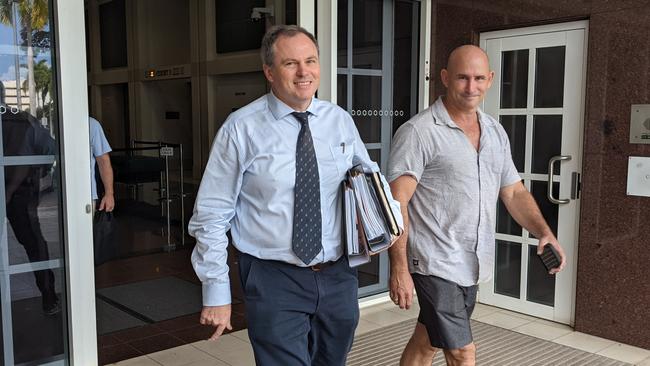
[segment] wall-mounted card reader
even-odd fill
[[[650,144],[650,104],[633,104],[631,107],[630,132],[630,143],[643,144]]]

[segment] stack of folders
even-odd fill
[[[391,244],[393,235],[398,237],[399,229],[387,198],[379,173],[365,173],[359,168],[355,167],[348,172],[348,179],[343,182],[344,236],[348,258],[351,266],[357,266],[370,261],[370,255],[380,252],[389,248]]]

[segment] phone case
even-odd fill
[[[552,269],[560,266],[560,259],[555,250],[550,244],[549,244],[544,247],[543,253],[539,256],[542,262],[548,271]]]

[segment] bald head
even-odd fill
[[[441,71],[441,79],[447,90],[446,96],[443,100],[447,108],[464,112],[471,113],[475,112],[485,95],[485,93],[491,85],[494,74],[490,69],[487,55],[481,48],[471,45],[463,45],[453,50],[448,59],[447,67]]]
[[[469,60],[479,60],[485,63],[486,66],[489,70],[489,62],[488,57],[484,50],[479,47],[472,45],[463,45],[456,48],[450,53],[447,64],[447,69],[452,68],[455,64],[465,62]]]

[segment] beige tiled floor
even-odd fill
[[[650,366],[650,351],[574,331],[568,326],[543,320],[481,304],[477,304],[472,318],[478,321],[512,330],[524,334],[555,342],[589,352],[596,353],[607,357],[641,366]],[[220,337],[219,342],[203,341],[166,350],[113,364],[123,366],[251,366],[255,364],[246,329]],[[409,319],[416,318],[419,310],[417,303],[409,310],[402,310],[394,306],[386,297],[374,300],[370,306],[362,304],[361,318],[355,335],[362,334]]]

